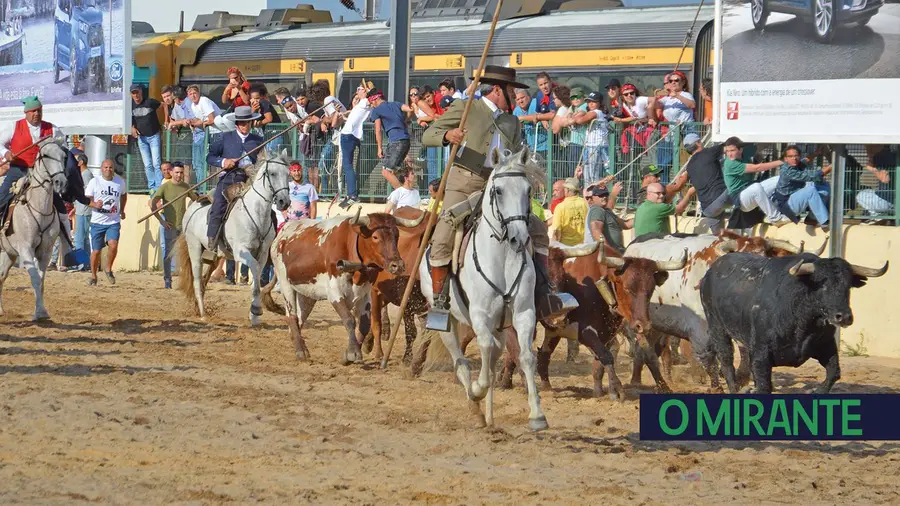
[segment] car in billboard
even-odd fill
[[[827,44],[832,41],[837,26],[853,23],[864,25],[875,15],[883,5],[884,0],[750,0],[752,22],[756,30],[764,30],[769,14],[774,12],[795,15],[808,23],[816,40]]]
[[[57,0],[55,12],[54,46],[53,57],[54,84],[60,82],[60,71],[69,71],[72,96],[87,92],[106,92],[105,45],[104,43],[103,16],[95,0]]]

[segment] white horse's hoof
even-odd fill
[[[548,429],[549,427],[548,423],[545,417],[543,415],[538,418],[529,420],[529,429],[534,432],[542,431]]]
[[[480,385],[478,381],[473,381],[471,384],[472,400],[476,401],[480,401],[485,398],[488,390],[487,388]]]
[[[33,316],[32,321],[35,322],[45,321],[50,320],[50,317],[48,313],[44,312],[42,313],[37,313]]]
[[[250,318],[250,323],[251,327],[253,327],[257,326],[261,323],[260,318],[259,316],[253,315],[251,313]]]
[[[348,350],[344,352],[343,358],[342,365],[347,365],[358,362],[362,361],[362,355],[360,350]]]

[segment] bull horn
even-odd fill
[[[766,244],[771,248],[779,248],[789,252],[792,254],[799,254],[803,252],[803,247],[798,248],[788,241],[777,239],[766,239]]]
[[[826,235],[824,241],[818,250],[813,253],[817,256],[821,256],[821,255],[825,250],[827,245],[830,238],[830,235]]]
[[[867,277],[880,277],[884,275],[887,271],[889,266],[889,261],[886,261],[884,265],[879,269],[872,268],[868,267],[859,266],[854,264],[851,264],[852,271],[855,275]]]
[[[625,264],[625,259],[617,257],[604,257],[603,263],[609,267],[618,269],[623,267]]]
[[[734,239],[728,239],[723,241],[715,246],[716,251],[721,255],[724,255],[728,253],[737,251],[738,247],[737,241]]]
[[[407,228],[412,228],[416,227],[422,223],[427,213],[423,213],[418,219],[409,219],[397,217],[395,215],[395,219],[400,226]]]
[[[805,263],[805,260],[801,260],[793,266],[789,268],[789,274],[792,276],[797,276],[808,275],[812,274],[815,270],[815,265],[812,263]]]
[[[356,214],[350,221],[350,225],[354,225],[369,226],[369,220],[368,215],[361,215],[361,207],[359,207]]]
[[[565,248],[561,250],[566,258],[569,258],[585,256],[594,253],[603,242],[602,240],[574,247]]]
[[[337,261],[336,268],[341,272],[346,273],[350,273],[359,271],[365,269],[366,266],[362,264],[348,261],[342,259]]]
[[[688,257],[688,251],[686,247],[683,251],[682,259],[678,260],[656,261],[657,270],[671,271],[683,269],[686,264]]]

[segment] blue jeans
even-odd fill
[[[323,146],[322,148],[318,167],[323,170],[326,170],[330,168],[334,161],[334,151],[335,145],[331,141],[331,137],[329,133],[323,142]]]
[[[205,138],[205,134],[197,139],[194,139],[192,146],[192,166],[195,179],[193,182],[195,184],[201,181],[207,177],[206,149]],[[199,190],[204,193],[208,189],[208,184],[204,184]]]
[[[8,203],[12,200],[13,196],[10,192],[13,185],[16,181],[27,175],[26,170],[18,166],[10,165],[5,178],[0,186],[0,210],[5,210]]]
[[[584,149],[583,161],[583,169],[584,187],[586,188],[592,184],[597,182],[604,176],[609,160],[607,146],[597,146],[591,147],[589,146]]]
[[[159,187],[162,181],[161,165],[160,134],[158,133],[150,137],[138,136],[138,143],[142,159],[144,165],[148,188],[152,191]]]
[[[176,266],[174,252],[175,244],[180,232],[176,229],[172,228],[167,230],[161,223],[159,234],[162,253],[163,270],[164,274],[164,280],[171,281],[171,275],[172,269]],[[166,259],[171,251],[172,257],[167,263]]]
[[[351,134],[342,134],[340,138],[342,157],[342,167],[346,188],[346,192],[347,196],[358,199],[357,175],[354,169],[353,162],[354,153],[360,144],[360,140]]]
[[[89,241],[90,235],[90,223],[91,215],[76,215],[75,220],[74,243],[75,249],[87,250],[90,246]]]
[[[230,281],[235,282],[235,260],[226,260],[226,279]],[[242,265],[240,271],[241,277],[245,278],[249,276],[249,267],[245,265]]]
[[[819,224],[823,225],[827,223],[829,216],[828,208],[825,201],[830,193],[830,187],[827,185],[816,185],[812,183],[807,183],[804,187],[796,191],[789,196],[787,203],[791,211],[796,215],[803,212],[809,208]]]
[[[438,148],[432,147],[426,148],[427,178],[426,184],[431,181],[439,177],[442,168]]]

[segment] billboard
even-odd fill
[[[24,117],[21,98],[37,95],[44,106],[44,119],[53,123],[68,133],[84,133],[107,134],[127,132],[130,128],[130,112],[131,47],[130,0],[0,0],[0,115],[0,124]]]
[[[900,135],[900,94],[895,90],[900,89],[900,2],[880,0],[716,0],[715,52],[718,57],[714,80],[714,140],[722,140],[733,135],[750,142],[877,143],[896,143]]]

